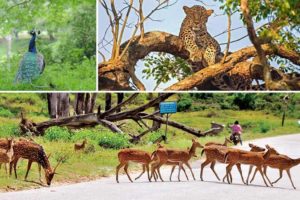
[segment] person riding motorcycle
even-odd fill
[[[241,135],[243,130],[238,121],[235,121],[233,125],[230,125],[231,130],[231,134],[230,139],[231,140],[233,141],[235,145],[236,145],[239,141],[242,146],[242,140]]]

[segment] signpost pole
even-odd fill
[[[176,113],[177,111],[177,102],[173,102],[169,101],[170,102],[160,102],[159,108],[160,112],[160,114],[164,114],[168,115],[166,117],[166,123],[165,134],[161,136],[164,141],[165,141],[166,144],[167,140],[167,136],[168,126],[169,114]]]
[[[165,144],[167,141],[167,135],[168,121],[169,115],[168,113],[166,119],[166,123],[165,136]]]

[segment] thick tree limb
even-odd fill
[[[130,118],[134,118],[137,114],[144,111],[149,108],[154,106],[160,102],[164,101],[165,100],[174,94],[175,93],[163,93],[158,97],[150,101],[142,106],[139,107],[131,110],[118,113],[107,116],[104,118],[110,121],[117,121],[121,119],[128,119],[128,116],[130,116]]]
[[[216,76],[227,72],[231,70],[239,63],[247,60],[250,58],[257,56],[257,50],[253,47],[246,47],[227,56],[224,64],[219,63],[209,66],[178,82],[166,89],[167,91],[190,90],[196,87],[205,85],[206,81],[211,79]],[[295,64],[299,65],[300,58],[300,54],[297,53],[280,46],[266,44],[262,46],[262,50],[263,49],[266,55],[276,55],[291,60]],[[295,87],[298,80],[294,79],[292,83],[288,83],[289,89],[292,90],[299,90],[299,87]],[[277,89],[282,89],[281,87]],[[288,78],[289,76],[285,77]]]
[[[130,77],[137,77],[130,75],[134,74],[135,68],[138,61],[144,59],[150,52],[165,52],[184,59],[189,60],[189,53],[183,49],[183,45],[179,37],[165,32],[149,32],[144,34],[144,39],[140,41],[140,36],[136,36],[128,49],[128,50],[121,60],[99,63],[99,90],[132,90],[129,84]],[[246,47],[227,56],[225,60],[224,64],[216,64],[203,69],[166,89],[167,90],[190,90],[200,85],[200,88],[204,86],[213,77],[219,74],[230,71],[239,62],[245,61],[248,59],[257,55],[256,49],[253,47]],[[289,50],[282,46],[277,45],[262,45],[262,49],[264,50],[266,55],[276,55],[289,60],[295,64],[300,66],[300,55],[296,52]],[[289,86],[291,90],[296,89]],[[122,46],[126,45],[125,42]]]

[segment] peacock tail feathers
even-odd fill
[[[19,65],[19,68],[17,74],[16,73],[15,83],[28,83],[32,81],[32,80],[36,78],[43,72],[45,63],[43,55],[39,53],[26,52],[23,57]]]

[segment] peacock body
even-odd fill
[[[16,75],[15,82],[16,83],[29,83],[43,73],[45,67],[45,63],[43,55],[37,52],[35,43],[36,37],[36,33],[37,32],[33,31],[30,33],[32,37],[29,43],[29,48],[28,52],[25,53],[21,61],[20,62],[18,71]]]

